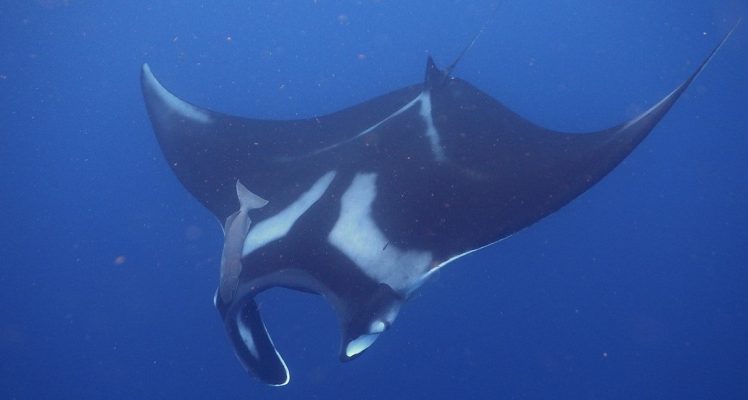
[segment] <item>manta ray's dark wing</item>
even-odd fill
[[[287,186],[292,193],[295,179],[303,180],[294,169],[303,170],[308,163],[303,161],[292,163],[283,160],[308,158],[313,154],[352,139],[396,111],[418,94],[421,85],[415,85],[395,91],[328,116],[295,120],[264,120],[236,117],[200,108],[178,98],[169,92],[155,79],[148,66],[143,65],[141,81],[147,108],[164,155],[175,174],[187,189],[222,221],[236,210],[238,204],[234,190],[236,180],[250,173],[253,191],[260,193],[276,192],[280,186]]]
[[[214,299],[237,354],[244,366],[266,383],[281,385],[289,381],[288,371],[266,331],[253,297],[260,292],[277,285],[321,294],[333,305],[342,326],[341,359],[348,360],[360,354],[393,322],[403,301],[435,270],[462,255],[504,238],[557,210],[597,182],[625,158],[668,111],[728,37],[724,39],[688,79],[642,115],[610,129],[588,134],[569,134],[550,131],[529,122],[472,85],[438,69],[429,58],[424,83],[407,87],[327,116],[302,120],[270,121],[234,117],[202,109],[178,98],[162,87],[145,65],[142,71],[142,85],[148,111],[164,155],[182,184],[223,222],[230,214],[242,218],[226,221],[226,243],[224,247],[224,295]],[[239,208],[237,180],[269,204],[259,209]]]

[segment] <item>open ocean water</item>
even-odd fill
[[[338,325],[330,308],[320,297],[277,289],[259,297],[264,317],[293,375],[289,386],[271,389],[248,376],[236,360],[212,301],[218,278],[222,239],[220,225],[176,180],[162,156],[145,111],[139,84],[139,67],[146,61],[166,87],[191,102],[228,113],[265,118],[296,118],[328,113],[421,80],[428,53],[442,66],[449,65],[484,22],[490,24],[454,72],[529,119],[555,130],[592,131],[617,124],[650,107],[684,80],[748,8],[745,0],[604,2],[584,0],[476,1],[143,1],[25,0],[0,3],[0,399],[748,399],[748,24],[745,20],[719,54],[654,131],[615,171],[569,206],[507,240],[454,262],[425,285],[403,309],[397,321],[362,357],[345,364],[338,363]]]

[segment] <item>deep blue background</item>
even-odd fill
[[[161,156],[144,109],[138,84],[139,65],[145,61],[168,88],[192,102],[229,113],[268,118],[308,116],[333,111],[421,79],[427,53],[443,66],[451,61],[495,8],[495,1],[144,1],[110,2],[39,0],[1,3],[0,9],[0,398],[19,399],[393,398],[746,399],[748,391],[748,31],[745,23],[647,140],[609,177],[563,210],[506,241],[450,265],[411,299],[392,329],[355,363],[338,364],[338,326],[329,307],[318,297],[278,290],[263,295],[261,304],[270,329],[292,372],[292,383],[283,389],[267,388],[248,377],[235,359],[213,305],[222,240],[218,222],[179,185]],[[455,72],[534,121],[558,130],[590,131],[616,124],[646,109],[679,84],[748,7],[743,0],[688,1],[634,0],[623,2],[532,0],[506,2]]]

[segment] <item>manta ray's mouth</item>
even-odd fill
[[[290,380],[290,374],[285,362],[276,348],[263,321],[255,298],[261,292],[270,288],[259,291],[242,291],[229,303],[224,303],[218,291],[214,297],[214,303],[223,320],[227,334],[235,350],[235,354],[246,370],[263,382],[275,386],[285,386]],[[332,302],[341,321],[341,340],[340,361],[348,361],[358,357],[375,342],[378,337],[390,327],[396,318],[404,299],[398,296],[392,297],[392,289],[382,284],[371,298],[379,301],[364,305],[369,311],[366,315],[373,319],[369,320],[346,317],[347,313],[336,307],[335,301]],[[362,315],[352,311],[350,315]]]
[[[341,326],[340,360],[346,361],[361,355],[393,322],[406,298],[439,268],[464,255],[516,233],[564,206],[608,174],[648,135],[728,39],[735,26],[684,82],[643,114],[618,126],[586,134],[570,134],[549,130],[527,120],[472,84],[451,75],[456,63],[441,71],[429,57],[424,80],[328,115],[294,120],[264,120],[227,115],[198,107],[168,92],[144,64],[140,77],[147,110],[166,160],[185,188],[225,224],[220,284],[214,300],[236,354],[246,369],[265,383],[282,387],[290,381],[289,372],[265,328],[254,296],[274,286],[318,293],[331,302]]]

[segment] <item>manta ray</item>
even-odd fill
[[[603,178],[649,134],[728,39],[734,27],[686,80],[641,115],[608,129],[584,134],[551,131],[529,121],[476,87],[452,74],[455,63],[442,70],[428,56],[424,80],[328,115],[296,120],[261,120],[228,115],[198,107],[172,94],[157,81],[147,63],[142,66],[141,83],[146,105],[158,142],[172,171],[190,193],[219,219],[225,228],[219,285],[214,301],[236,355],[246,369],[264,383],[280,386],[290,382],[289,371],[265,328],[255,297],[267,289],[281,287],[319,294],[330,303],[341,325],[340,360],[352,360],[373,344],[377,337],[392,326],[404,302],[436,271],[460,257],[504,239],[564,206]]]

